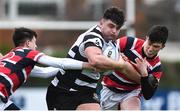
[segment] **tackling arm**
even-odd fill
[[[92,47],[87,47],[85,50],[85,54],[87,57],[90,64],[95,67],[102,70],[107,70],[118,69],[118,70],[122,68],[123,66],[122,62],[116,61],[110,58],[109,58],[102,54],[102,53],[101,49],[95,46],[90,46]]]
[[[51,77],[57,74],[58,71],[60,71],[63,75],[65,72],[63,69],[51,67],[44,67],[34,66],[33,70],[31,72],[30,76],[34,77],[47,78]]]
[[[92,66],[88,63],[76,60],[68,58],[57,58],[45,55],[44,55],[40,57],[37,62],[41,64],[54,67],[58,68],[67,69],[93,69],[93,67],[90,67]]]
[[[140,82],[141,78],[141,74],[140,76],[139,72],[135,71],[137,70],[132,66],[133,65],[128,62],[126,62],[124,64],[124,68],[122,70],[118,70],[121,72],[129,79],[133,80],[133,81],[138,84],[142,83]]]

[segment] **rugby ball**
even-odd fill
[[[117,45],[115,44],[109,43],[111,44],[107,44],[109,45],[104,49],[103,54],[104,55],[114,60],[118,60],[119,58],[119,49]],[[106,71],[101,74],[105,75],[108,75],[112,73],[112,70],[108,70],[110,71]]]

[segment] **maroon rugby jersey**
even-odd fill
[[[116,71],[112,73],[112,74],[104,76],[102,84],[106,86],[115,91],[124,92],[129,92],[135,89],[140,88],[140,84],[138,84],[131,80],[126,77],[123,73]],[[144,58],[145,56],[144,51],[143,53],[143,48],[144,40],[138,38],[130,37],[125,36],[117,40],[117,42],[120,48],[120,51],[126,55],[130,61],[131,61],[135,62],[135,58],[139,57],[140,58]],[[161,78],[162,72],[162,68],[159,56],[156,55],[155,57],[151,58],[146,58],[149,64],[148,67],[148,74],[152,74],[159,80]]]
[[[0,95],[6,98],[10,96],[13,92],[25,82],[26,82],[27,78],[28,78],[30,73],[34,66],[37,62],[38,58],[42,56],[44,54],[38,51],[34,50],[32,50],[27,48],[19,47],[18,47],[11,50],[11,51],[2,58],[0,60]]]

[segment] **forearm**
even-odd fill
[[[39,58],[38,62],[45,65],[54,67],[58,68],[67,69],[73,69],[77,70],[84,69],[93,69],[95,68],[91,66],[88,62],[84,62],[77,60],[69,58],[58,58],[52,57],[46,55],[42,56],[41,58]]]
[[[52,57],[45,55],[43,56],[38,59],[38,63],[43,64],[48,66],[57,67],[55,68],[70,69],[82,69],[83,67],[83,62],[81,61],[76,60],[68,58],[58,58]]]
[[[56,75],[59,70],[61,73],[62,73],[66,72],[62,69],[51,67],[43,67],[35,66],[32,71],[31,70],[30,76],[35,77],[47,78],[52,76]]]
[[[136,70],[129,62],[125,62],[124,64],[124,68],[121,70],[118,71],[122,72],[123,72],[123,73],[128,79],[132,80],[137,83],[140,84],[141,76]]]
[[[158,80],[151,74],[147,75],[149,76],[141,77],[141,83],[142,93],[145,99],[148,100],[153,96],[156,91],[159,84]]]
[[[111,70],[114,69],[112,70],[116,69],[121,70],[123,66],[123,64],[121,64],[118,62],[107,57],[103,55],[96,55],[94,58],[93,62],[90,62],[92,66],[93,66],[100,69],[105,70]]]

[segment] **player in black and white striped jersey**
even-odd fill
[[[77,40],[70,49],[67,56],[74,59],[82,61],[88,62],[93,66],[99,69],[104,69],[108,70],[113,69],[120,69],[123,67],[122,63],[125,63],[122,59],[118,60],[114,60],[109,58],[108,57],[103,55],[103,51],[111,44],[115,44],[114,40],[116,40],[122,26],[124,22],[124,16],[123,11],[119,9],[116,7],[112,7],[108,9],[107,9],[104,14],[98,25],[94,26],[79,36]],[[100,74],[94,71],[86,70],[66,70],[65,74],[58,73],[56,77],[52,81],[48,89],[46,97],[48,109],[51,110],[55,109],[60,110],[100,110],[100,106],[97,100],[94,99],[94,95],[96,91],[96,89],[97,83],[100,78]]]

